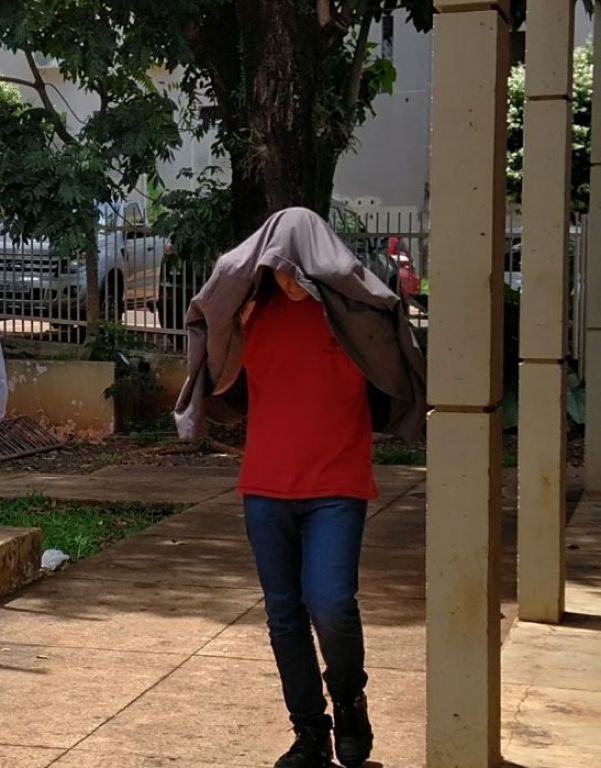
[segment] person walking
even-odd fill
[[[264,594],[271,643],[282,684],[284,698],[296,736],[294,743],[275,763],[275,768],[327,768],[335,754],[345,768],[360,767],[372,752],[373,734],[368,714],[363,630],[357,598],[360,554],[368,501],[378,496],[372,470],[372,414],[368,395],[370,364],[361,351],[367,353],[366,334],[372,333],[371,344],[397,356],[411,406],[405,402],[403,423],[412,410],[414,430],[424,409],[420,352],[404,350],[398,339],[407,335],[397,297],[362,267],[320,218],[302,208],[281,212],[237,251],[223,257],[212,280],[192,303],[188,318],[192,328],[203,328],[206,362],[226,319],[238,329],[238,356],[224,384],[212,386],[213,394],[224,395],[243,366],[248,394],[247,438],[238,487],[243,500],[247,531]],[[189,382],[175,410],[183,433],[190,429],[190,408],[195,398]],[[242,289],[230,306],[238,305],[234,313],[216,310],[216,293],[225,296],[225,282]],[[322,677],[333,703],[333,722],[328,712],[314,635],[326,666]],[[381,307],[377,319],[367,310],[385,296],[390,312]],[[199,370],[197,349],[191,356],[191,371]],[[373,339],[376,319],[384,339]],[[390,330],[395,330],[396,346],[390,349]]]

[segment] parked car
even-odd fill
[[[98,204],[98,282],[101,304],[101,317],[111,320],[120,320],[126,308],[155,310],[159,298],[162,267],[169,245],[165,238],[152,236],[141,207],[136,201]],[[87,288],[85,254],[75,254],[71,257],[61,257],[53,253],[52,245],[48,240],[30,241],[17,246],[7,235],[0,235],[0,316],[30,319],[46,319],[58,326],[85,319]]]
[[[388,239],[388,255],[394,263],[398,272],[398,279],[393,289],[399,290],[408,298],[411,296],[420,294],[422,291],[422,282],[421,278],[417,273],[410,252],[403,238],[393,236]]]

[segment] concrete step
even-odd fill
[[[36,579],[39,573],[42,549],[42,531],[37,528],[21,528],[0,526],[0,598],[22,587]]]

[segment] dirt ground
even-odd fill
[[[171,467],[176,466],[207,467],[237,466],[240,462],[244,438],[244,427],[231,430],[212,429],[210,442],[191,445],[178,442],[175,433],[141,433],[129,435],[114,435],[99,443],[69,441],[60,449],[25,457],[0,462],[0,471],[43,472],[54,474],[86,474],[109,465],[138,465]],[[578,468],[583,462],[583,439],[578,437],[570,440],[568,450],[568,464]],[[504,462],[506,466],[515,466],[517,459],[517,439],[515,435],[504,435]],[[382,445],[394,455],[395,449],[407,448],[399,441],[387,439]],[[383,460],[381,463],[396,463]]]
[[[211,434],[211,440],[205,443],[189,444],[179,443],[175,433],[160,433],[146,432],[127,435],[113,435],[98,443],[69,440],[59,449],[20,458],[0,461],[0,471],[45,472],[56,474],[86,474],[110,465],[148,465],[168,467],[179,466],[237,466],[241,456],[236,454],[244,443],[244,430],[216,430]]]

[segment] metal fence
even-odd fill
[[[428,237],[426,214],[412,211],[392,213],[366,212],[361,214],[342,208],[335,209],[331,213],[330,224],[356,257],[396,293],[403,295],[407,303],[410,322],[417,328],[427,328],[427,312],[428,270]]]
[[[190,299],[205,281],[210,266],[179,265],[170,257],[168,240],[152,233],[144,225],[114,228],[100,228],[97,234],[97,259],[100,320],[116,332],[130,333],[139,341],[166,351],[183,349],[185,341],[184,316]],[[10,336],[32,340],[85,342],[87,327],[87,276],[85,258],[62,258],[54,255],[48,241],[32,241],[17,245],[4,234],[0,239],[0,335]]]
[[[216,257],[207,256],[200,264],[177,262],[171,255],[168,241],[154,234],[145,226],[99,228],[97,238],[98,287],[100,298],[100,319],[112,334],[129,334],[133,342],[151,346],[165,352],[186,352],[185,314],[190,301],[207,279]],[[62,258],[55,255],[47,240],[16,244],[5,234],[0,239],[0,335],[30,340],[85,343],[87,328],[87,278],[85,258]],[[343,215],[333,211],[332,225],[351,250],[393,290],[400,290],[399,253],[389,254],[389,243],[392,237],[410,258],[416,274],[425,274],[427,261],[425,248],[426,240],[421,217],[361,216],[345,211]],[[417,322],[423,323],[424,313],[413,307],[411,317]]]
[[[570,226],[568,242],[568,337],[570,357],[577,367],[580,379],[584,380],[585,350],[586,266],[588,247],[588,219],[584,214],[575,217]],[[519,216],[510,213],[506,234],[505,263],[505,284],[520,292],[522,285],[521,259],[522,255],[522,230]]]
[[[586,310],[586,275],[589,240],[588,217],[582,216],[577,219],[571,230],[570,240],[572,245],[570,249],[571,257],[570,312],[570,344],[571,354],[578,367],[578,374],[581,380],[585,380],[586,324],[585,314]]]
[[[185,314],[190,300],[205,282],[215,260],[209,256],[200,264],[178,264],[169,254],[169,243],[163,238],[152,234],[145,225],[98,229],[98,279],[101,319],[113,334],[126,334],[138,343],[166,352],[186,352]],[[0,335],[32,340],[84,342],[87,328],[86,311],[87,283],[85,262],[77,258],[58,258],[45,241],[17,245],[6,236],[0,236]],[[340,206],[332,211],[331,225],[357,257],[393,290],[408,298],[410,320],[417,327],[427,327],[428,263],[428,223],[424,214],[408,212],[395,214],[370,212],[359,214]],[[582,368],[584,359],[584,320],[587,237],[586,219],[579,219],[570,230],[570,334],[572,355]],[[505,263],[505,283],[517,290],[521,290],[521,229],[519,218],[509,218],[506,236]]]

